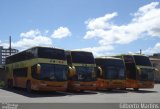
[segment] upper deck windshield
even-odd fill
[[[65,52],[64,50],[51,48],[38,48],[38,57],[41,58],[47,58],[54,59],[65,60],[66,59]]]
[[[134,56],[135,61],[136,65],[145,66],[152,66],[150,61],[148,57],[144,56]]]
[[[91,64],[95,64],[94,58],[92,53],[88,52],[79,52],[75,51],[77,52],[71,52],[72,60],[73,63],[78,63]]]

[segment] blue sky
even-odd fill
[[[8,36],[11,35],[12,37],[12,44],[14,48],[21,50],[34,46],[38,45],[45,46],[54,46],[59,48],[70,49],[77,49],[91,51],[96,55],[108,55],[126,53],[131,52],[135,53],[142,49],[145,54],[151,54],[155,52],[159,52],[160,46],[160,28],[158,24],[160,24],[160,19],[156,16],[160,16],[160,3],[155,0],[119,0],[121,1],[113,0],[61,0],[13,0],[0,0],[0,45],[7,47],[8,45]]]

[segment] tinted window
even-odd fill
[[[53,48],[47,48],[37,47],[39,48],[34,48],[27,50],[24,51],[19,53],[6,58],[6,64],[8,64],[16,62],[24,61],[30,59],[39,57],[40,58],[48,58],[64,60],[65,58],[65,54],[64,50],[57,49]]]
[[[119,66],[124,67],[124,64],[122,60],[118,60],[114,59],[116,60],[109,59],[105,61],[105,65],[108,66]]]
[[[23,61],[29,59],[31,59],[37,57],[36,54],[37,56],[37,51],[36,53],[37,49],[36,48],[32,48],[32,49],[27,50],[19,53],[6,58],[6,64],[10,64],[11,63]]]
[[[72,60],[73,63],[81,63],[90,64],[94,64],[95,63],[94,58],[92,53],[88,52],[71,52]]]
[[[75,80],[82,81],[95,81],[96,80],[96,76],[94,76],[95,74],[95,67],[87,67],[77,66],[75,67],[76,69],[76,76],[74,78]]]
[[[96,59],[96,64],[100,66],[115,66],[124,67],[124,65],[123,60],[113,59]]]
[[[96,59],[96,64],[102,68],[104,74],[103,74],[106,79],[125,79],[125,67],[123,61],[124,60],[110,59]]]
[[[142,68],[141,71],[141,73],[139,75],[139,80],[146,81],[153,81],[154,79],[154,73],[153,69],[146,69]]]
[[[41,63],[40,66],[41,64],[41,70],[40,74],[37,74],[36,71],[36,65],[32,66],[31,70],[32,72],[32,77],[39,80],[55,81],[66,81],[67,79],[68,66],[66,65],[61,65],[49,64],[45,64]]]
[[[64,50],[57,49],[51,48],[38,48],[38,57],[41,58],[47,58],[58,59],[62,60],[66,59]]]
[[[17,77],[27,77],[27,68],[18,68],[13,70],[13,75]]]
[[[134,56],[134,57],[136,64],[136,65],[147,66],[152,66],[150,61],[148,57],[144,56]]]
[[[133,57],[131,56],[123,56],[125,64],[126,70],[126,72],[127,78],[132,79],[136,80],[134,79],[136,79],[136,74],[137,76],[136,72],[137,74],[136,69],[136,68]]]

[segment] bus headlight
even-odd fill
[[[136,67],[138,72],[141,73],[141,68],[140,67]]]

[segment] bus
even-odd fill
[[[68,90],[75,91],[93,90],[96,90],[96,66],[93,54],[91,52],[81,51],[66,51],[67,62],[68,64],[70,69],[73,69],[69,71],[70,73],[69,72],[68,85]]]
[[[136,91],[140,89],[138,88],[154,88],[154,77],[155,69],[153,68],[151,63],[148,57],[140,54],[127,54],[129,55],[125,54],[127,55],[121,55],[120,57],[124,59],[126,70],[126,88],[132,88]]]
[[[122,59],[113,57],[99,57],[95,58],[95,59],[97,67],[98,71],[97,69],[97,89],[100,90],[109,89],[107,90],[118,89],[125,89],[126,87],[125,72],[125,68],[124,61]]]
[[[10,56],[6,58],[6,62],[7,80],[7,85],[9,88],[16,87],[26,88],[27,92],[36,91],[66,91],[67,87],[67,81],[68,67],[64,49],[53,48],[47,47],[34,47],[29,49],[28,49],[18,53]]]
[[[155,83],[160,83],[160,59],[155,57],[151,57],[149,58],[152,64],[155,69],[155,73],[154,78]]]

